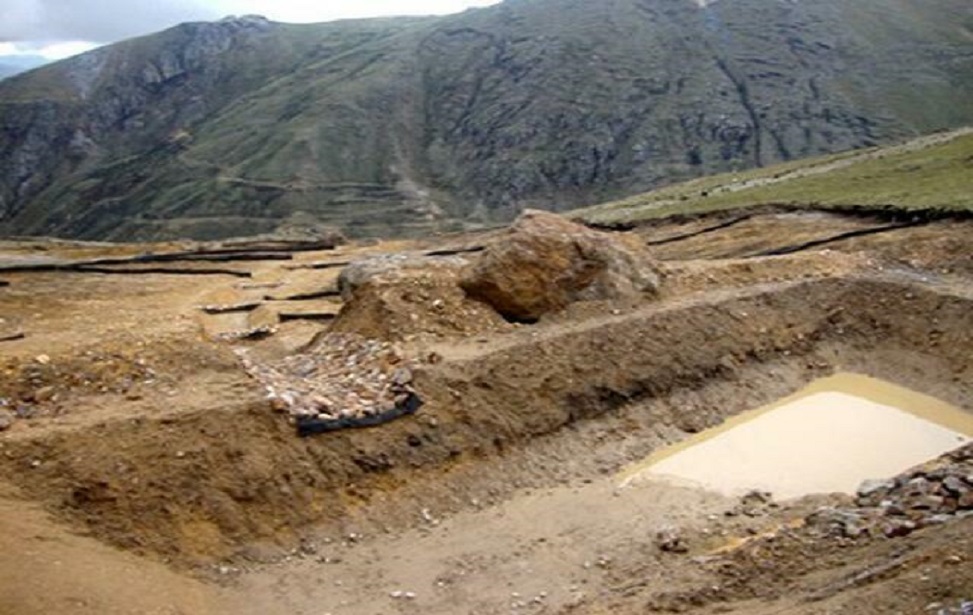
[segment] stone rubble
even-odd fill
[[[973,515],[973,442],[888,480],[869,480],[862,483],[853,506],[821,508],[807,519],[809,525],[833,536],[852,539],[864,535],[892,537],[905,536],[923,527]]]
[[[724,512],[726,517],[743,516],[754,518],[768,515],[772,509],[779,508],[779,504],[773,500],[773,494],[767,491],[751,490],[742,496],[736,506]]]
[[[328,333],[318,339],[314,347],[300,354],[292,355],[277,361],[264,363],[254,360],[245,349],[236,351],[246,371],[266,388],[267,394],[276,409],[293,417],[315,417],[323,420],[372,416],[392,409],[403,402],[406,396],[412,393],[413,365],[395,343],[365,338],[354,334]]]

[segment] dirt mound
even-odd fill
[[[378,256],[356,261],[343,269],[338,279],[338,287],[346,303],[331,330],[387,340],[410,340],[417,337],[455,337],[510,330],[509,322],[531,322],[576,302],[637,297],[657,293],[662,272],[635,236],[627,236],[593,230],[547,212],[527,211],[506,231],[491,238],[482,252],[436,257],[404,253]]]
[[[239,368],[234,357],[226,348],[207,343],[187,344],[181,339],[155,339],[152,343],[130,342],[100,346],[78,352],[41,353],[27,360],[3,357],[0,361],[0,408],[8,411],[17,418],[13,426],[35,426],[37,421],[51,419],[59,423],[70,423],[90,413],[96,399],[109,404],[126,406],[153,398],[163,392],[164,396],[176,395],[176,390],[196,379],[202,370],[209,376],[235,374]]]
[[[469,297],[458,284],[468,261],[460,257],[430,257],[403,255],[362,260],[347,267],[339,277],[339,287],[347,302],[332,325],[332,331],[385,340],[410,340],[417,337],[443,337],[472,335],[509,329],[509,325],[490,307]]]
[[[547,212],[528,210],[518,218],[506,233],[494,238],[460,283],[470,296],[485,302],[509,319],[517,321],[535,321],[547,313],[557,311],[576,301],[619,298],[657,290],[660,280],[659,270],[639,242],[625,236],[593,230]]]
[[[395,253],[373,256],[354,261],[342,269],[337,280],[337,286],[344,301],[352,301],[357,290],[370,283],[380,283],[389,284],[412,278],[424,273],[431,277],[438,276],[448,279],[458,271],[468,266],[469,262],[461,256],[437,257],[408,253]]]

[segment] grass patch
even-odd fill
[[[594,223],[624,223],[683,214],[693,214],[761,205],[805,206],[818,208],[863,209],[885,208],[922,211],[928,210],[973,211],[973,135],[966,130],[954,133],[921,138],[901,145],[850,152],[744,172],[717,175],[671,186],[625,199],[575,211],[573,217]]]

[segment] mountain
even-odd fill
[[[8,55],[6,56],[0,56],[0,80],[45,64],[49,61],[44,56],[28,55]]]
[[[881,143],[973,122],[973,5],[966,0],[598,0],[508,0],[502,4],[445,17],[360,20],[308,25],[276,24],[257,17],[188,24],[86,53],[0,82],[0,234],[46,234],[92,239],[210,238],[263,232],[309,219],[341,226],[352,235],[408,234],[508,219],[525,206],[562,210],[637,193],[678,180]]]

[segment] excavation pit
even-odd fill
[[[622,473],[623,485],[652,479],[698,487],[735,497],[752,490],[771,492],[776,498],[785,499],[817,493],[854,493],[863,480],[894,475],[928,459],[973,441],[973,415],[942,401],[882,380],[852,373],[841,373],[814,381],[796,393],[774,403],[741,414],[674,445],[661,449]]]
[[[128,276],[55,272],[14,273],[3,295],[4,316],[25,325],[26,338],[5,344],[0,396],[37,409],[0,434],[0,508],[6,556],[0,563],[0,613],[101,612],[283,613],[488,612],[614,613],[735,611],[757,615],[812,597],[795,615],[843,604],[871,606],[861,613],[918,612],[932,600],[957,605],[969,583],[970,522],[973,468],[968,449],[920,469],[929,494],[907,492],[918,475],[892,476],[911,462],[861,474],[893,486],[865,498],[816,496],[760,507],[708,490],[649,481],[619,490],[615,472],[651,454],[835,373],[857,372],[929,394],[968,412],[973,410],[973,297],[964,276],[940,273],[948,266],[966,272],[968,226],[898,230],[889,248],[947,263],[933,271],[857,251],[670,264],[663,291],[642,301],[581,302],[532,326],[476,327],[476,334],[433,327],[395,344],[413,365],[414,384],[425,403],[421,411],[370,429],[347,429],[302,439],[233,351],[246,350],[254,362],[280,360],[326,338],[318,330],[287,322],[265,340],[234,339],[276,319],[284,308],[319,311],[338,302],[297,306],[262,298],[272,284],[292,294],[327,287],[334,279],[305,278],[275,264],[254,264],[253,285],[227,279],[153,275]],[[721,234],[739,233],[706,249],[749,253],[778,243],[754,245],[754,231],[741,222]],[[433,289],[411,290],[418,302],[393,305],[410,328],[413,314],[440,314]],[[205,313],[199,306],[233,306],[252,297],[268,302],[253,312]],[[897,449],[873,419],[867,445]],[[902,409],[908,403],[885,401],[855,387],[838,391]],[[934,416],[925,418],[965,436],[971,432]],[[930,593],[899,592],[903,579],[912,583]],[[736,603],[758,597],[757,610],[738,610]],[[788,231],[769,237],[767,241],[799,241]],[[955,233],[958,250],[940,242],[944,233]],[[875,598],[891,587],[896,597],[883,603]],[[848,578],[873,581],[847,590]],[[687,240],[664,245],[687,252]],[[89,571],[110,570],[107,582]],[[932,581],[917,581],[918,566]]]

